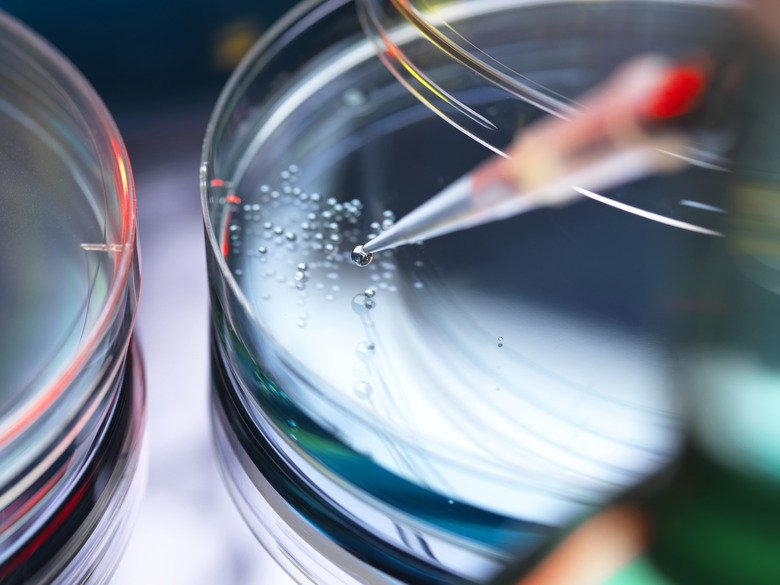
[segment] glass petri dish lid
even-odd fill
[[[0,318],[0,568],[48,521],[48,514],[62,504],[81,477],[114,409],[123,379],[139,294],[140,268],[136,237],[135,197],[131,169],[121,136],[103,103],[81,74],[48,44],[11,17],[0,12],[0,175],[0,192]]]
[[[545,74],[506,50],[520,38],[529,45],[543,43],[545,38],[565,38],[573,30],[567,17],[575,10],[583,28],[598,32],[587,46],[575,41],[561,46],[561,57],[590,78],[589,87],[597,86],[623,63],[643,53],[656,53],[683,63],[705,58],[716,65],[708,90],[711,97],[694,117],[685,121],[685,128],[690,134],[691,142],[674,154],[696,166],[726,171],[730,168],[738,121],[728,87],[741,58],[739,34],[735,32],[733,13],[743,5],[732,0],[663,2],[657,3],[635,0],[610,0],[584,5],[580,2],[561,2],[553,9],[543,0],[356,0],[362,27],[373,43],[378,57],[397,80],[438,116],[498,156],[507,156],[507,124],[462,88],[477,76],[504,94],[532,105],[538,111],[567,120],[583,110],[582,93],[550,84]],[[623,192],[609,199],[672,221],[685,221],[706,229],[718,225],[721,203],[703,193],[681,204],[658,193],[654,198],[634,197]],[[477,11],[483,14],[505,13],[505,25],[486,33],[480,19],[463,19],[463,15]],[[435,72],[442,60],[458,64],[459,74],[443,78]],[[413,39],[426,48],[406,51]],[[636,35],[631,48],[627,48],[626,34]],[[512,11],[523,8],[523,19],[512,17]],[[642,25],[625,26],[629,20]]]

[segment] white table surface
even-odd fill
[[[145,366],[147,399],[146,443],[148,458],[147,486],[128,545],[111,585],[284,585],[292,582],[260,546],[234,506],[221,477],[213,448],[209,418],[208,301],[203,234],[198,185],[198,170],[201,146],[212,102],[202,100],[196,103],[131,115],[115,115],[128,148],[135,181],[142,266],[141,298],[135,332],[141,344]]]

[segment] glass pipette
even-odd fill
[[[690,163],[684,154],[690,142],[690,135],[669,123],[697,107],[707,81],[706,62],[676,66],[658,55],[644,55],[626,62],[603,84],[582,98],[582,109],[568,119],[548,117],[520,132],[509,148],[507,158],[494,157],[452,184],[354,251],[351,258],[358,264],[367,265],[373,253],[517,215],[542,207],[559,206],[587,196],[609,203],[596,193],[648,176],[681,170]],[[621,208],[688,229],[715,234],[709,230],[620,204]]]

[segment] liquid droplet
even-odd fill
[[[373,391],[372,387],[369,383],[364,381],[361,381],[355,384],[354,389],[355,394],[360,398],[366,399],[370,397]]]
[[[351,254],[351,260],[357,265],[363,267],[367,266],[373,259],[373,255],[369,252],[365,252],[362,245],[357,245],[353,250]]]
[[[358,356],[362,359],[369,359],[374,356],[375,350],[375,345],[370,342],[363,341],[358,344],[356,349]]]
[[[373,298],[376,294],[376,291],[373,289],[369,288],[364,291],[364,293],[365,297],[369,298]]]

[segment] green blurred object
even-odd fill
[[[563,548],[574,543],[574,534],[582,535],[595,515],[571,527],[570,531],[495,579],[492,585],[537,585],[540,570],[566,567],[566,580],[551,579],[550,585],[774,585],[780,583],[780,337],[780,110],[780,82],[776,57],[760,53],[751,55],[741,76],[743,128],[732,171],[721,178],[730,198],[726,237],[700,239],[695,249],[683,249],[679,259],[680,270],[671,280],[679,298],[686,299],[684,309],[671,316],[679,359],[678,386],[690,409],[689,445],[678,460],[662,475],[620,498],[607,509],[630,509],[637,514],[639,530],[647,530],[647,540],[636,555],[616,561],[608,559],[614,546],[578,546],[589,549],[573,563],[561,563]],[[596,579],[579,577],[593,559],[603,561],[602,574]],[[610,535],[614,543],[631,530],[616,525]]]

